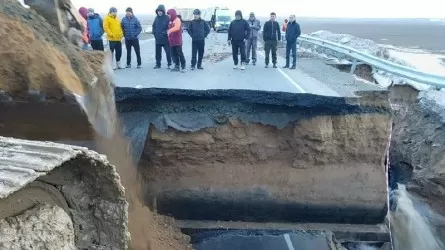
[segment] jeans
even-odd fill
[[[127,65],[131,65],[131,48],[133,47],[135,51],[137,59],[137,65],[140,66],[141,64],[141,59],[140,50],[139,39],[134,39],[136,40],[125,40],[126,49],[127,53]]]
[[[286,45],[286,66],[289,66],[290,58],[290,54],[292,51],[292,65],[294,66],[296,65],[297,47],[297,43],[296,41],[294,42],[287,42]]]
[[[232,41],[232,50],[233,60],[235,65],[238,65],[238,52],[240,53],[241,59],[241,63],[246,63],[246,53],[245,42],[243,41]]]
[[[275,40],[267,40],[269,41],[265,41],[264,45],[265,53],[265,64],[268,65],[269,63],[269,59],[270,53],[271,51],[272,57],[272,63],[275,64],[277,63],[277,41]]]
[[[122,54],[122,43],[119,41],[109,41],[109,43],[110,51],[115,54],[116,63],[117,62],[121,62],[120,61]]]
[[[252,49],[252,59],[255,63],[256,62],[257,56],[257,40],[259,40],[255,37],[251,38],[249,38],[246,43],[246,47],[247,61],[251,61],[249,60],[250,56],[250,52]]]
[[[175,68],[179,68],[180,67],[183,69],[185,69],[185,65],[186,63],[184,55],[182,49],[182,45],[178,45],[180,46],[172,46],[171,48],[172,58],[175,65]]]
[[[171,66],[172,62],[171,55],[171,49],[168,43],[166,44],[156,44],[155,56],[156,60],[156,66],[161,66],[162,54],[162,49],[164,49],[167,59],[168,66]]]
[[[104,51],[104,47],[103,40],[91,40],[91,46],[93,50],[97,50]]]
[[[205,44],[205,40],[193,40],[192,43],[192,54],[191,65],[193,68],[197,64],[198,67],[201,67],[204,53]],[[198,54],[198,58],[197,56]]]

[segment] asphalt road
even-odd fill
[[[271,235],[260,235],[250,234],[247,232],[230,232],[207,238],[195,244],[195,248],[198,250],[275,250],[329,250],[331,249],[326,235],[320,234],[317,235],[304,233],[295,234]]]
[[[127,69],[120,69],[116,71],[116,79],[120,87],[148,88],[153,87],[195,89],[199,90],[210,89],[245,89],[277,91],[300,93],[310,93],[331,96],[341,96],[352,95],[352,91],[370,89],[366,84],[360,83],[350,74],[342,72],[324,64],[320,59],[302,59],[298,64],[305,67],[299,67],[295,70],[284,69],[264,68],[264,54],[262,49],[258,48],[258,62],[256,66],[248,65],[246,70],[233,70],[233,61],[231,55],[231,48],[226,44],[227,34],[219,33],[211,33],[206,41],[206,48],[203,65],[204,70],[190,71],[191,49],[191,40],[185,32],[183,38],[184,42],[183,49],[187,63],[187,73],[172,72],[166,69],[166,63],[165,54],[163,53],[162,69],[153,69],[155,62],[155,41],[151,39],[141,41],[142,69],[135,68],[136,61],[134,51],[132,55],[133,68]],[[126,52],[124,47],[121,62],[124,66],[126,62]],[[285,59],[278,56],[278,66],[284,66]],[[308,70],[307,65],[315,65]]]

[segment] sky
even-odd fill
[[[168,8],[178,7],[199,8],[205,8],[218,6],[223,7],[227,7],[234,10],[240,9],[244,12],[246,17],[248,12],[254,12],[259,16],[268,16],[271,11],[276,12],[278,16],[287,16],[291,14],[303,17],[315,17],[378,18],[445,18],[444,4],[445,0],[369,0],[365,1],[349,0],[275,0],[271,1],[257,0],[195,0],[191,1],[177,0],[164,0],[161,2],[156,2],[144,0],[71,0],[76,7],[82,7],[94,8],[96,12],[102,13],[106,13],[111,6],[118,8],[118,11],[124,14],[125,8],[132,7],[135,14],[154,14],[154,11],[158,4],[162,3]]]

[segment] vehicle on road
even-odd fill
[[[232,20],[232,14],[231,14],[229,9],[225,8],[221,9],[215,10],[215,16],[214,14],[215,19],[215,23],[213,27],[216,32],[228,32],[228,30],[230,23]]]
[[[213,7],[209,8],[201,9],[201,18],[207,22],[215,31],[220,32],[227,32],[229,25],[232,20],[231,14],[228,8]],[[175,8],[177,12],[181,17],[182,21],[182,26],[183,30],[187,30],[189,22],[194,19],[193,11],[197,8]]]

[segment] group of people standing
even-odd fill
[[[122,42],[123,38],[126,47],[127,53],[126,67],[131,68],[131,49],[133,48],[136,54],[137,60],[137,67],[140,68],[142,62],[140,52],[139,38],[142,31],[142,26],[138,19],[134,16],[132,8],[127,7],[125,17],[119,20],[117,16],[117,10],[115,7],[111,7],[108,14],[104,19],[91,8],[80,7],[79,12],[86,20],[86,26],[84,30],[85,33],[83,37],[84,47],[86,49],[89,43],[94,50],[104,50],[104,46],[102,37],[105,32],[109,45],[109,47],[115,58],[115,63],[113,66],[114,69],[122,68],[120,61],[122,56]]]
[[[258,34],[261,29],[260,21],[256,19],[254,13],[250,13],[248,20],[243,19],[242,12],[239,10],[235,12],[235,19],[230,23],[228,31],[228,44],[232,46],[232,51],[234,66],[235,70],[239,68],[244,70],[246,65],[250,63],[250,53],[252,50],[252,64],[256,66],[257,56],[257,48]],[[264,42],[265,58],[265,67],[268,68],[270,61],[270,54],[272,54],[272,67],[277,69],[277,47],[278,43],[281,39],[281,29],[279,24],[276,20],[276,13],[272,12],[268,21],[266,21],[262,29],[262,37]],[[300,26],[295,19],[295,15],[290,15],[289,20],[283,30],[285,32],[286,46],[286,63],[283,68],[296,69],[297,43],[297,39],[301,34]],[[290,56],[292,56],[292,67],[290,64]],[[240,55],[240,61],[239,63],[238,55]]]
[[[156,45],[155,56],[156,64],[154,69],[158,69],[161,68],[162,55],[162,50],[164,50],[167,61],[167,67],[170,68],[173,60],[174,66],[171,70],[185,72],[186,67],[186,63],[182,47],[183,43],[182,36],[182,22],[175,9],[169,9],[166,13],[166,9],[164,5],[159,5],[156,11],[156,17],[152,26],[152,31],[154,35]],[[191,70],[198,69],[203,69],[202,64],[206,38],[210,32],[210,28],[206,21],[201,18],[201,12],[198,8],[193,11],[194,19],[188,24],[187,31],[192,39],[192,49]]]
[[[102,36],[106,34],[110,50],[114,54],[115,60],[114,69],[118,69],[122,68],[120,63],[122,55],[122,39],[126,46],[127,55],[126,68],[131,68],[131,57],[132,47],[135,51],[137,59],[137,68],[141,67],[141,60],[139,38],[142,31],[142,27],[140,21],[134,16],[132,8],[127,8],[125,17],[119,20],[117,16],[117,9],[112,6],[104,20],[100,15],[94,12],[94,9],[82,7],[78,11],[85,19],[83,39],[84,49],[87,49],[89,44],[95,50],[104,50],[104,46]],[[174,8],[167,11],[164,5],[159,5],[156,11],[156,17],[153,23],[152,28],[156,43],[156,62],[155,69],[161,68],[162,50],[164,50],[167,60],[167,67],[174,71],[180,71],[185,72],[186,63],[182,47],[183,42],[182,37],[182,21]],[[189,23],[188,32],[192,39],[192,52],[191,69],[203,69],[202,65],[202,61],[204,53],[205,39],[210,32],[210,27],[205,21],[201,19],[201,13],[199,9],[195,9],[193,13],[195,18]],[[173,62],[175,67],[171,68]]]
[[[137,58],[137,67],[141,68],[141,59],[139,39],[142,29],[140,21],[134,16],[132,8],[127,8],[125,17],[119,20],[117,16],[117,11],[116,7],[111,7],[108,14],[104,19],[92,9],[81,7],[78,12],[86,19],[83,37],[84,49],[90,44],[94,50],[105,50],[102,37],[105,32],[108,41],[109,47],[115,58],[114,70],[122,68],[120,63],[122,55],[122,40],[124,40],[127,53],[126,68],[131,68],[131,52],[133,47]],[[247,20],[243,19],[242,13],[239,9],[235,14],[235,18],[230,24],[228,30],[228,43],[232,48],[233,60],[235,69],[240,68],[244,70],[246,65],[250,63],[250,53],[252,57],[252,64],[256,66],[257,58],[257,47],[259,31],[263,28],[262,37],[264,42],[265,58],[265,68],[269,67],[270,59],[272,53],[272,67],[277,69],[277,45],[281,38],[281,29],[274,12],[270,13],[270,19],[261,27],[260,21],[256,19],[255,14],[251,12]],[[156,17],[151,28],[156,42],[155,55],[156,63],[154,69],[161,69],[162,50],[164,50],[167,61],[167,67],[173,71],[185,72],[186,62],[182,48],[183,43],[182,34],[182,21],[175,9],[166,10],[165,6],[161,4],[156,10]],[[192,39],[192,47],[191,70],[198,69],[203,69],[202,63],[205,46],[205,40],[210,32],[210,28],[206,21],[201,18],[201,13],[199,9],[194,9],[194,18],[189,24],[187,31]],[[285,34],[286,44],[286,63],[284,68],[296,69],[297,39],[301,33],[300,26],[295,20],[295,16],[291,15],[283,30]],[[292,56],[292,67],[290,63],[290,56]],[[175,67],[171,68],[173,63]]]

